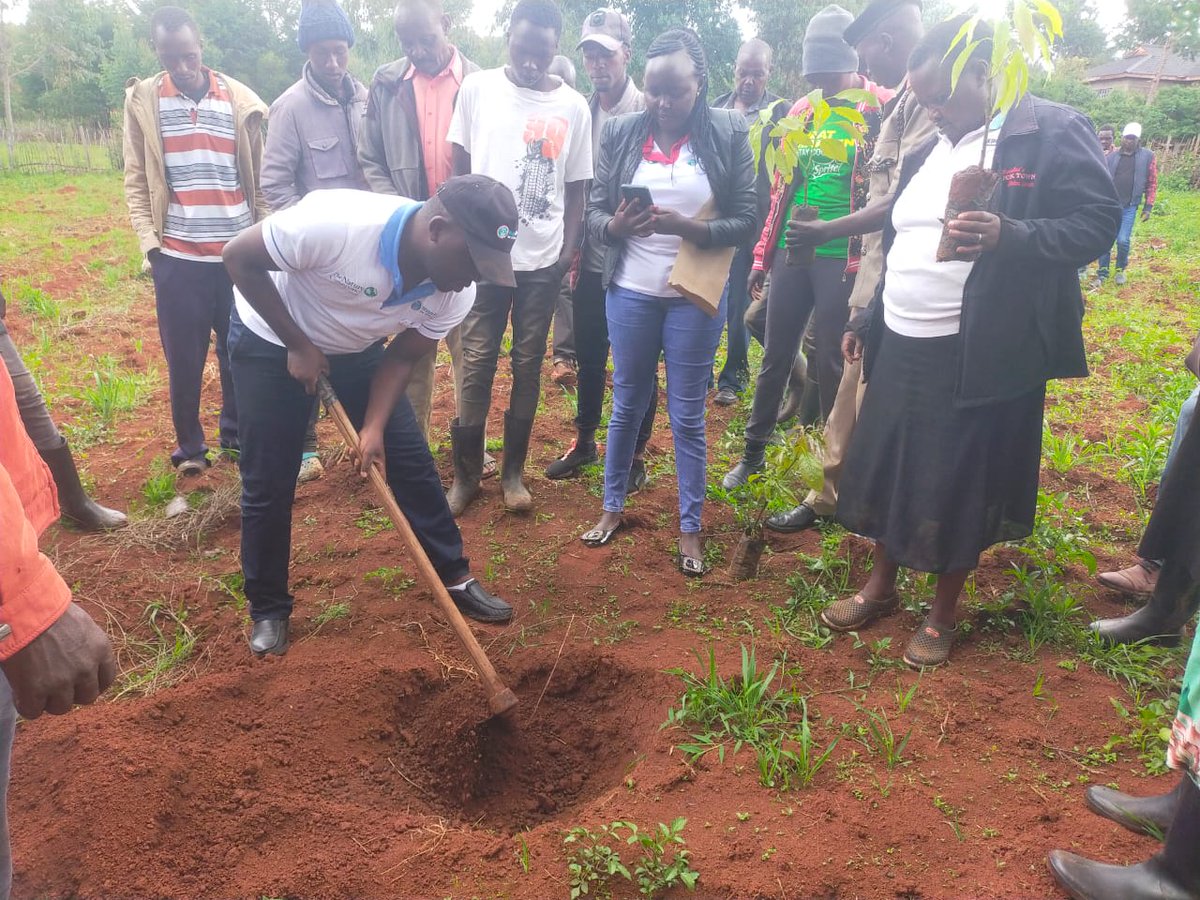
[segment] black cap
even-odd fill
[[[922,10],[922,0],[873,0],[846,28],[843,34],[843,40],[853,48],[868,36],[894,12],[905,5],[912,5]]]
[[[514,195],[510,189],[496,180],[484,175],[464,175],[450,178],[438,188],[436,196],[457,224],[464,230],[471,258],[482,279],[488,282],[509,287],[516,287],[516,281],[510,255],[517,236],[518,214]]]

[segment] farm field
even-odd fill
[[[912,576],[902,585],[903,612],[856,635],[834,636],[816,623],[823,604],[859,586],[869,562],[866,543],[834,527],[771,539],[757,580],[733,583],[724,572],[739,536],[730,509],[715,501],[706,508],[708,579],[688,580],[673,565],[676,511],[671,443],[663,414],[650,448],[650,487],[633,500],[621,537],[595,551],[577,541],[599,511],[600,470],[566,483],[529,478],[538,510],[527,518],[504,513],[494,480],[460,521],[476,574],[517,609],[512,625],[474,630],[522,704],[514,727],[491,724],[475,675],[328,421],[319,424],[326,477],[298,489],[293,534],[294,643],[287,657],[257,661],[247,651],[236,511],[230,512],[237,476],[227,463],[209,470],[186,536],[160,517],[173,492],[166,377],[153,306],[116,175],[0,177],[0,270],[11,329],[102,503],[130,509],[133,527],[101,538],[54,527],[44,545],[86,609],[111,632],[123,672],[105,700],[60,719],[46,717],[18,728],[9,797],[18,896],[102,898],[564,898],[584,884],[589,896],[646,894],[714,898],[1022,898],[1058,896],[1044,859],[1055,846],[1116,863],[1143,860],[1156,845],[1088,812],[1082,798],[1088,784],[1109,784],[1139,795],[1169,790],[1161,729],[1170,722],[1186,650],[1104,649],[1086,638],[1086,622],[1130,608],[1091,575],[1132,561],[1179,408],[1196,383],[1181,363],[1200,325],[1200,194],[1164,193],[1150,222],[1137,227],[1129,286],[1089,294],[1086,325],[1092,378],[1050,385],[1038,529],[1027,542],[990,551],[971,583],[951,665],[919,676],[899,659],[931,586]],[[547,377],[529,465],[537,473],[571,441],[573,404]],[[710,483],[717,483],[737,450],[745,410],[709,407]],[[454,398],[447,357],[440,368],[433,438],[445,442]],[[206,425],[215,425],[218,383],[214,356],[205,396]],[[632,878],[604,876],[614,848]],[[507,368],[500,367],[495,410],[506,408]],[[448,478],[448,444],[438,458]]]

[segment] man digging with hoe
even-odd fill
[[[230,332],[230,351],[236,395],[241,405],[242,565],[253,627],[249,645],[256,655],[286,653],[293,598],[288,589],[292,505],[308,416],[319,377],[327,376],[360,436],[358,462],[364,478],[376,463],[384,463],[390,488],[455,605],[465,615],[482,622],[507,623],[513,610],[473,578],[432,457],[404,392],[415,366],[465,317],[475,300],[474,282],[483,278],[494,284],[515,284],[510,255],[517,232],[517,212],[511,191],[484,175],[451,178],[426,202],[351,190],[317,191],[237,237],[223,255],[236,289]]]

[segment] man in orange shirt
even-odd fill
[[[58,715],[69,712],[75,704],[92,704],[115,678],[115,663],[108,637],[82,609],[71,602],[71,591],[36,544],[40,533],[59,517],[57,498],[50,471],[38,455],[21,422],[12,381],[5,367],[0,366],[0,669],[4,673],[0,680],[0,900],[7,900],[11,887],[12,870],[7,817],[7,792],[12,741],[18,712],[28,720],[47,712]]]
[[[394,30],[405,56],[376,70],[372,81],[358,149],[359,160],[371,190],[425,201],[452,175],[452,149],[446,138],[458,92],[465,76],[480,69],[450,44],[446,36],[451,24],[440,0],[400,0],[394,15]],[[422,432],[428,437],[436,359],[436,354],[429,354],[413,372],[407,393]],[[459,331],[456,327],[446,338],[457,386],[461,369]]]

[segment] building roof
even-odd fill
[[[1166,51],[1163,47],[1152,44],[1143,44],[1120,59],[1100,64],[1088,70],[1083,79],[1087,83],[1122,78],[1139,78],[1152,79],[1157,76],[1163,80],[1181,82],[1200,82],[1200,59],[1195,60]]]

